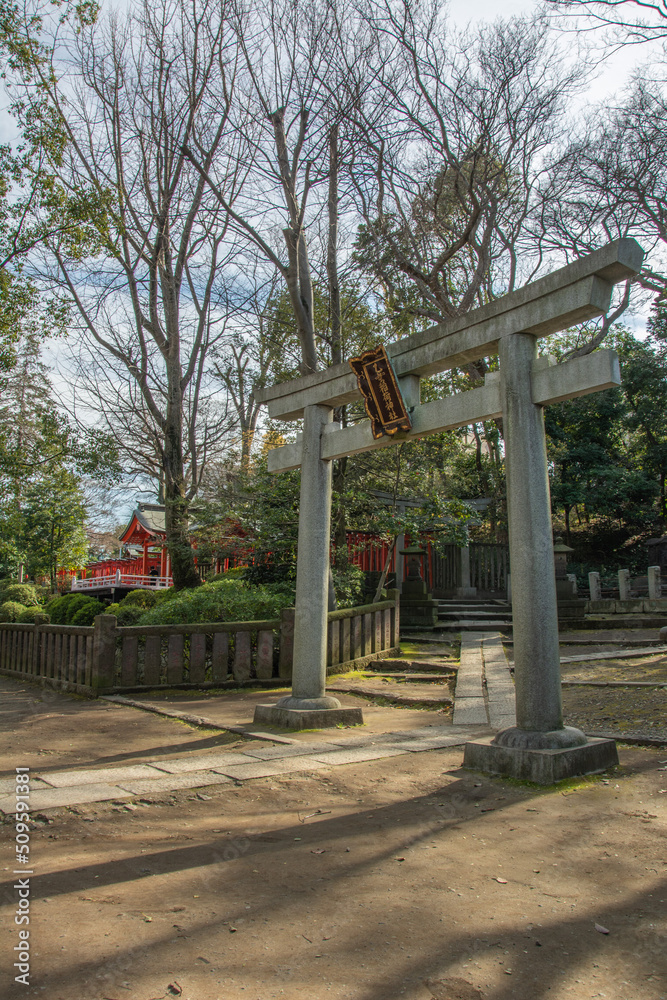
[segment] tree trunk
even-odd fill
[[[174,586],[177,590],[199,586],[201,582],[194,564],[194,554],[188,534],[189,520],[189,505],[186,494],[182,448],[182,408],[179,401],[178,405],[170,405],[168,410],[164,449],[165,481],[165,523],[167,546],[170,556]]]

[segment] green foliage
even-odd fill
[[[87,598],[85,605],[80,605],[72,612],[73,605],[70,605],[70,609],[71,615],[69,623],[75,626],[92,626],[94,621],[95,616],[105,613],[105,606],[101,601],[91,598]]]
[[[40,603],[38,597],[35,587],[29,584],[21,584],[15,583],[6,587],[3,591],[3,600],[8,601],[14,601],[27,606],[34,606]]]
[[[554,519],[557,523],[563,517],[566,539],[572,545],[572,531],[577,533],[577,556],[599,567],[611,559],[611,563],[630,566],[634,562],[633,547],[625,548],[628,541],[641,548],[647,537],[663,531],[665,519],[665,478],[667,474],[667,363],[662,347],[655,340],[639,341],[627,330],[617,326],[610,341],[620,354],[622,387],[591,394],[548,407],[545,413]],[[567,333],[550,344],[550,350],[561,354],[575,346],[574,335]]]
[[[122,607],[126,607],[135,606],[141,609],[146,610],[155,606],[158,601],[158,592],[144,589],[138,589],[129,592],[118,604]]]
[[[141,625],[158,624],[182,624],[202,622],[267,620],[277,618],[283,608],[291,606],[294,600],[293,590],[279,586],[252,586],[241,580],[223,581],[205,584],[196,589],[180,591],[173,599],[161,603],[144,613],[140,621]]]
[[[52,599],[47,604],[45,610],[53,624],[64,624],[68,623],[67,613],[70,605],[78,598],[82,597],[86,600],[85,595],[79,595],[70,593]],[[80,601],[77,607],[81,606]]]
[[[28,607],[20,614],[17,620],[19,623],[34,624],[36,615],[44,615],[44,608],[38,605],[34,606]]]
[[[12,623],[18,621],[20,616],[27,610],[25,606],[15,601],[5,601],[0,606],[0,621]]]
[[[344,568],[333,566],[333,577],[338,609],[352,608],[364,604],[364,592],[365,574],[361,569],[352,563],[348,563]]]
[[[118,625],[124,627],[136,625],[141,619],[146,610],[136,605],[124,605],[124,602],[110,604],[106,609],[104,613],[116,616]]]

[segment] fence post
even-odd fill
[[[41,627],[50,622],[49,615],[39,613],[35,615],[34,624],[32,658],[32,666],[31,671],[33,676],[40,676],[40,660],[42,636]]]
[[[619,595],[619,599],[623,601],[630,599],[630,571],[627,569],[622,569],[618,571]]]
[[[389,589],[387,592],[387,598],[395,602],[395,608],[392,609],[391,620],[392,624],[391,629],[391,648],[398,647],[400,643],[400,592],[396,589]]]
[[[100,690],[113,687],[115,661],[117,620],[115,615],[95,615],[94,622],[91,686],[94,696],[97,696]]]
[[[590,597],[591,602],[601,600],[602,594],[601,589],[600,572],[591,572],[588,574]]]
[[[291,679],[292,671],[294,639],[295,608],[282,609],[280,617],[279,677],[285,679]]]
[[[650,566],[648,569],[648,595],[650,600],[657,600],[661,598],[661,566]]]

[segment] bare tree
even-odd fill
[[[381,283],[395,309],[420,321],[437,321],[463,313],[530,280],[542,264],[527,224],[537,201],[544,156],[565,129],[567,102],[581,80],[580,69],[566,69],[541,20],[512,19],[460,34],[450,28],[438,0],[417,7],[407,1],[372,0],[362,9],[367,28],[376,38],[372,55],[375,85],[359,102],[359,127],[366,139],[365,163],[360,156],[355,175],[359,208],[364,221],[356,255]]]
[[[53,51],[67,53],[68,66],[37,64],[38,90],[27,94],[28,107],[39,111],[43,128],[56,119],[67,140],[50,162],[61,193],[63,215],[79,213],[78,231],[46,242],[44,277],[68,293],[74,305],[73,322],[98,356],[107,357],[124,385],[111,399],[132,404],[117,417],[121,425],[133,410],[133,428],[145,437],[136,443],[138,464],[152,466],[157,454],[164,482],[167,536],[176,587],[198,584],[188,533],[188,507],[202,473],[202,397],[208,353],[225,333],[229,289],[239,274],[238,254],[228,241],[228,216],[183,152],[195,133],[205,171],[224,147],[227,163],[238,146],[240,121],[228,121],[236,73],[234,40],[228,44],[225,4],[209,0],[169,1],[156,7],[146,1],[133,5],[121,21],[113,15],[75,36],[58,40]],[[231,204],[241,177],[218,172],[218,186]]]
[[[628,235],[638,238],[649,252],[639,275],[630,282],[626,282],[614,309],[599,325],[590,338],[572,353],[587,354],[598,346],[629,305],[631,288],[638,286],[649,294],[664,296],[667,288],[667,92],[657,83],[637,79],[615,107],[595,108],[579,134],[575,136],[551,165],[539,219],[539,238],[545,250],[555,250],[573,257],[589,252],[602,243]]]
[[[243,196],[233,205],[223,190],[219,179],[220,161],[205,163],[205,147],[195,133],[186,151],[228,215],[230,230],[283,278],[288,292],[302,351],[301,369],[304,374],[317,370],[318,364],[313,295],[313,271],[308,238],[309,231],[317,231],[317,220],[324,206],[320,193],[329,177],[330,156],[335,154],[335,120],[328,86],[324,82],[332,55],[329,11],[311,2],[282,3],[270,0],[248,7],[238,0],[235,17],[235,30],[242,63],[236,86],[236,102],[242,110],[244,151],[240,159],[247,167]],[[333,280],[334,259],[329,241],[329,281]]]
[[[605,29],[610,43],[616,45],[620,43],[641,43],[658,40],[667,40],[667,7],[664,0],[545,0],[545,7],[565,16],[575,16],[577,20],[576,28],[580,31],[586,23],[592,29]]]

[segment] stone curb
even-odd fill
[[[104,700],[124,706],[136,708],[188,723],[195,726],[213,729],[223,732],[230,732],[260,740],[278,743],[293,744],[298,741],[284,736],[257,731],[241,726],[222,726],[218,723],[206,717],[186,713],[173,709],[162,708],[149,703],[141,702],[126,698],[120,695],[106,695],[99,698]]]

